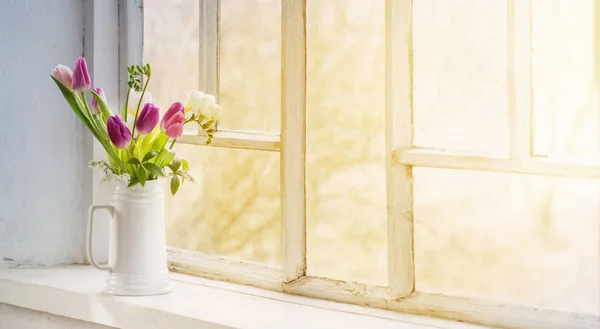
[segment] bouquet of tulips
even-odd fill
[[[135,65],[128,67],[129,78],[127,94],[122,112],[114,114],[107,104],[105,95],[102,88],[91,89],[91,81],[84,57],[79,57],[75,62],[73,70],[63,65],[56,65],[51,76],[74,112],[104,148],[108,161],[90,161],[90,167],[98,167],[104,171],[104,181],[118,181],[128,183],[129,187],[139,184],[144,186],[146,181],[170,177],[170,193],[175,194],[184,180],[194,181],[188,172],[188,161],[178,158],[172,150],[174,144],[181,136],[185,125],[189,123],[197,123],[207,135],[207,145],[211,142],[215,129],[215,123],[221,114],[221,107],[217,104],[214,96],[197,91],[188,94],[186,105],[181,102],[174,102],[160,119],[160,108],[152,101],[150,93],[146,92],[151,76],[151,68],[149,64],[143,66]],[[89,105],[86,94],[90,90],[92,98]]]

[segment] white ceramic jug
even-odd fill
[[[138,184],[128,188],[126,183],[118,183],[110,205],[94,205],[89,208],[86,239],[86,253],[89,263],[100,270],[108,271],[105,292],[113,295],[130,296],[145,296],[169,293],[172,289],[169,275],[166,252],[164,208],[162,181],[158,180],[146,181],[144,188]],[[100,265],[93,259],[91,243],[92,237],[94,214],[96,210],[107,210],[111,215],[110,246],[109,261],[108,265]]]

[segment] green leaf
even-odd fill
[[[51,77],[55,83],[59,88],[63,96],[74,112],[80,120],[90,131],[94,137],[98,140],[105,150],[107,154],[111,159],[115,161],[119,160],[120,161],[115,153],[114,148],[112,145],[101,137],[99,132],[95,129],[90,120],[84,113],[84,111],[79,103],[76,98],[76,94],[51,75]],[[119,165],[123,165],[120,162]]]
[[[145,152],[151,151],[150,150],[155,138],[160,134],[160,129],[156,128],[155,129],[144,137],[142,144],[142,150]],[[156,150],[152,150],[157,152],[159,151],[157,148]]]
[[[156,138],[152,144],[151,149],[153,151],[161,151],[165,146],[165,145],[169,138],[166,134],[162,133]]]
[[[96,92],[92,90],[91,92],[93,97],[95,98],[99,106],[102,113],[103,122],[105,123],[109,119],[107,118],[113,115],[113,114],[110,109],[106,103]]]
[[[168,150],[166,155],[165,155],[163,160],[161,164],[159,164],[160,167],[164,167],[166,165],[170,164],[174,159],[176,154],[174,153],[176,152],[169,151]]]
[[[168,165],[174,173],[178,171],[181,165],[181,160],[177,158],[174,158],[170,164]]]
[[[171,178],[170,187],[172,195],[175,195],[179,188],[180,184],[179,177],[175,175]]]
[[[189,164],[188,166],[188,161],[185,159],[181,159],[182,167],[183,171],[187,172],[188,170]]]
[[[132,178],[129,184],[128,183],[128,187],[131,187],[139,183],[138,179],[136,178]]]
[[[185,179],[191,182],[194,182],[194,179],[186,172],[179,171],[178,174],[179,175]]]
[[[125,164],[127,172],[132,176],[135,176],[136,174],[136,172],[134,166],[131,164]]]
[[[158,154],[152,161],[152,162],[156,164],[160,167],[162,168],[162,164],[163,158],[167,155],[168,151],[167,149],[162,149]]]
[[[159,153],[156,151],[152,151],[148,153],[147,153],[144,157],[142,161],[143,163],[148,161],[156,156]]]
[[[91,122],[90,122],[88,117],[85,115],[83,110],[80,106],[75,97],[75,93],[73,92],[65,86],[53,76],[51,74],[51,77],[59,88],[65,99],[75,113],[82,122],[92,133],[100,141],[98,134],[92,126]]]
[[[141,167],[138,167],[138,176],[137,176],[140,183],[143,187],[145,185],[147,178],[147,173],[143,166],[139,166]]]
[[[130,158],[127,162],[128,164],[139,165],[140,163],[140,161],[136,158]]]
[[[157,176],[158,177],[164,177],[164,174],[162,170],[156,164],[152,163],[144,163],[143,165],[145,169],[146,169],[152,174]]]
[[[144,152],[143,152],[141,144],[142,144],[142,138],[139,137],[139,134],[135,139],[134,149],[133,154],[134,157],[140,158]]]

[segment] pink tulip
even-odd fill
[[[118,113],[114,115],[109,117],[106,124],[109,137],[113,144],[118,148],[122,148],[126,147],[132,138],[131,132],[123,119]]]
[[[95,97],[93,97],[92,100],[92,111],[95,115],[96,114],[100,113],[100,108],[98,103]],[[100,87],[93,89],[94,93],[95,91],[106,103],[106,98],[103,89]]]
[[[177,112],[171,116],[164,124],[165,132],[168,137],[175,139],[179,138],[182,134],[185,121],[185,115],[181,112]]]
[[[170,107],[164,115],[162,119],[161,125],[161,129],[165,129],[165,125],[168,120],[177,113],[179,112],[184,113],[184,105],[180,102],[174,102]]]
[[[156,126],[159,120],[160,114],[160,110],[155,104],[151,103],[146,103],[143,108],[138,117],[136,125],[137,130],[141,134],[146,134],[152,131]]]
[[[67,88],[71,90],[72,81],[73,75],[71,69],[66,66],[59,64],[53,69],[52,74],[54,78],[55,78],[60,82]]]
[[[86,61],[83,57],[79,57],[75,62],[72,83],[72,90],[82,92],[84,92],[91,88],[91,82],[87,67]]]

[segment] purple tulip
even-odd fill
[[[75,62],[72,83],[72,90],[82,92],[84,92],[91,88],[91,82],[87,67],[86,61],[84,57],[79,57]]]
[[[185,123],[185,117],[183,112],[175,112],[164,124],[165,128],[165,132],[168,137],[175,139],[179,138],[182,134],[183,130],[183,127]]]
[[[159,120],[160,114],[160,110],[155,104],[151,103],[146,103],[143,108],[138,117],[136,125],[137,130],[141,134],[147,134],[153,130],[156,126]]]
[[[131,132],[123,119],[118,113],[114,115],[109,117],[106,124],[109,137],[114,145],[118,148],[125,148],[132,138]]]
[[[60,82],[67,88],[71,90],[73,74],[71,70],[71,69],[66,66],[58,64],[54,69],[53,68],[52,74],[54,78],[55,78]]]
[[[98,103],[95,97],[93,97],[92,100],[92,111],[95,115],[96,114],[100,113],[100,108]],[[101,98],[103,100],[106,102],[106,98],[103,89],[100,87],[96,88],[92,90],[97,93]]]
[[[184,105],[180,102],[174,102],[170,107],[164,115],[162,119],[161,125],[161,129],[165,129],[166,124],[175,114],[179,112],[183,114],[184,112]]]

